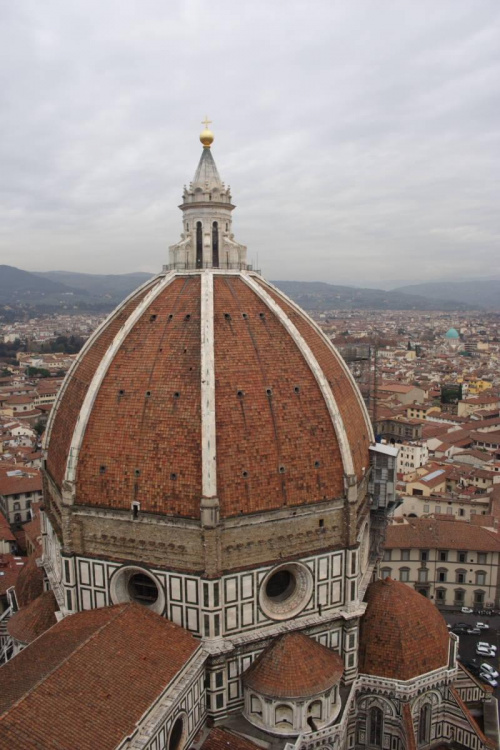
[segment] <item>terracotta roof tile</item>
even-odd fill
[[[386,549],[400,548],[437,549],[452,549],[476,551],[500,551],[500,539],[499,535],[482,527],[457,519],[450,520],[442,518],[413,518],[404,523],[392,524],[387,528],[386,539],[384,545]]]
[[[215,358],[217,493],[222,517],[324,501],[344,493],[344,468],[336,431],[314,373],[291,335],[278,317],[242,279],[234,275],[214,275],[214,350]],[[121,343],[99,387],[84,434],[76,468],[76,494],[80,505],[130,509],[131,501],[140,501],[141,512],[200,518],[201,478],[201,286],[199,275],[176,276],[149,305]],[[368,449],[370,437],[361,398],[337,354],[319,334],[312,322],[266,284],[266,290],[298,328],[316,357],[335,395],[352,451],[355,472],[360,480],[369,465]],[[70,378],[58,405],[49,443],[47,465],[51,474],[60,485],[71,434],[94,371],[104,355],[109,336],[106,328],[85,353]],[[123,309],[122,322],[131,311]],[[113,440],[109,440],[110,424],[113,428]]]
[[[0,595],[5,595],[8,589],[16,585],[19,576],[27,561],[27,557],[19,557],[9,554],[0,554]]]
[[[36,562],[37,554],[32,554],[29,558],[25,559],[25,564],[19,573],[15,586],[15,590],[17,602],[20,608],[27,606],[29,604],[43,593],[43,585],[44,573],[43,569],[37,566]]]
[[[57,603],[54,595],[52,591],[47,591],[29,604],[18,611],[10,618],[7,624],[7,628],[10,635],[18,641],[24,644],[30,643],[56,623],[55,613],[58,609]]]
[[[361,673],[401,680],[408,680],[447,665],[449,648],[449,636],[445,621],[433,603],[405,584],[389,578],[372,582],[368,588],[366,598],[368,605],[361,622],[359,658],[359,668]]]
[[[67,617],[44,633],[0,669],[0,749],[5,750],[52,750],[57,747],[84,750],[113,750],[132,731],[143,714],[201,646],[188,632],[141,606],[133,603],[83,612]]]
[[[261,750],[261,745],[257,745],[245,738],[239,736],[221,727],[218,727],[211,730],[209,736],[202,745],[201,750]]]
[[[243,678],[245,685],[266,696],[283,698],[306,697],[316,695],[328,689],[340,681],[344,670],[344,662],[337,653],[301,633],[297,632],[283,635],[275,639],[257,658],[245,673]]]

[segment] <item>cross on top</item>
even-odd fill
[[[204,121],[202,121],[202,124],[204,124],[206,129],[208,129],[208,126],[213,122],[209,120],[207,114]]]

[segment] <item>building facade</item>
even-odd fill
[[[473,525],[461,520],[438,518],[413,518],[395,522],[388,526],[380,569],[382,577],[391,577],[412,587],[440,607],[449,606],[454,608],[464,606],[478,608],[499,606],[499,586],[500,540],[497,533],[480,526]]]

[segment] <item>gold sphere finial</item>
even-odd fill
[[[208,119],[208,116],[206,116],[204,121],[201,123],[206,126],[199,136],[204,148],[210,148],[214,138],[212,131],[207,127],[213,122]]]

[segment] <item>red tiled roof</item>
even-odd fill
[[[18,576],[15,586],[15,590],[17,602],[20,608],[24,607],[40,596],[43,592],[43,584],[44,574],[43,569],[37,566],[36,561],[37,554],[32,554],[29,558],[25,559],[25,563]]]
[[[329,689],[333,685],[339,682],[344,670],[344,662],[337,653],[301,633],[297,632],[283,635],[275,639],[257,658],[245,673],[243,679],[245,684],[259,693],[270,697],[289,698],[302,696],[307,697],[315,695]]]
[[[237,735],[232,732],[221,727],[218,727],[211,730],[209,735],[201,747],[201,750],[261,750],[261,745],[257,745],[247,739]]]
[[[319,502],[344,494],[344,467],[336,430],[312,368],[280,319],[240,277],[216,275],[214,279],[214,331],[217,480],[217,493],[222,517]],[[85,430],[76,468],[76,493],[78,504],[129,509],[132,499],[141,503],[141,511],[199,518],[202,493],[201,436],[201,288],[199,275],[175,277],[149,306],[122,341],[100,385]],[[369,428],[360,397],[340,359],[308,319],[268,285],[258,281],[292,321],[313,352],[335,396],[352,453],[354,469],[360,481],[368,467]],[[109,344],[106,329],[85,352],[58,401],[48,448],[47,466],[52,477],[61,485],[72,432],[91,379]],[[109,425],[113,425],[113,440],[109,440]]]
[[[27,468],[23,466],[21,468],[17,465],[0,466],[0,495],[7,495],[20,494],[28,492],[41,492],[42,488],[42,481],[39,469],[35,468]],[[8,474],[17,471],[22,473],[18,475],[8,476]]]
[[[405,584],[388,578],[373,582],[368,587],[366,599],[368,603],[366,611],[361,620],[359,660],[359,668],[361,673],[401,680],[407,680],[448,665],[449,636],[445,621],[433,603]]]
[[[8,589],[16,585],[17,580],[27,561],[27,557],[16,557],[10,554],[0,554],[0,595],[5,595]]]
[[[467,550],[484,552],[493,551],[500,551],[500,539],[499,535],[481,527],[474,526],[467,522],[457,519],[429,518],[410,518],[404,523],[392,524],[388,526],[384,546],[387,549],[399,548],[450,549]]]
[[[7,629],[10,635],[18,641],[24,644],[30,643],[42,634],[56,623],[55,613],[58,609],[57,603],[54,595],[52,591],[46,591],[29,604],[18,611],[8,620]]]
[[[7,520],[4,515],[0,511],[0,540],[5,541],[15,541],[15,537],[13,534],[9,524]]]
[[[56,747],[83,750],[112,750],[133,731],[140,718],[201,646],[188,632],[140,605],[126,604],[78,613],[67,617],[48,630],[2,667],[2,690],[0,694],[0,750],[52,750]]]

